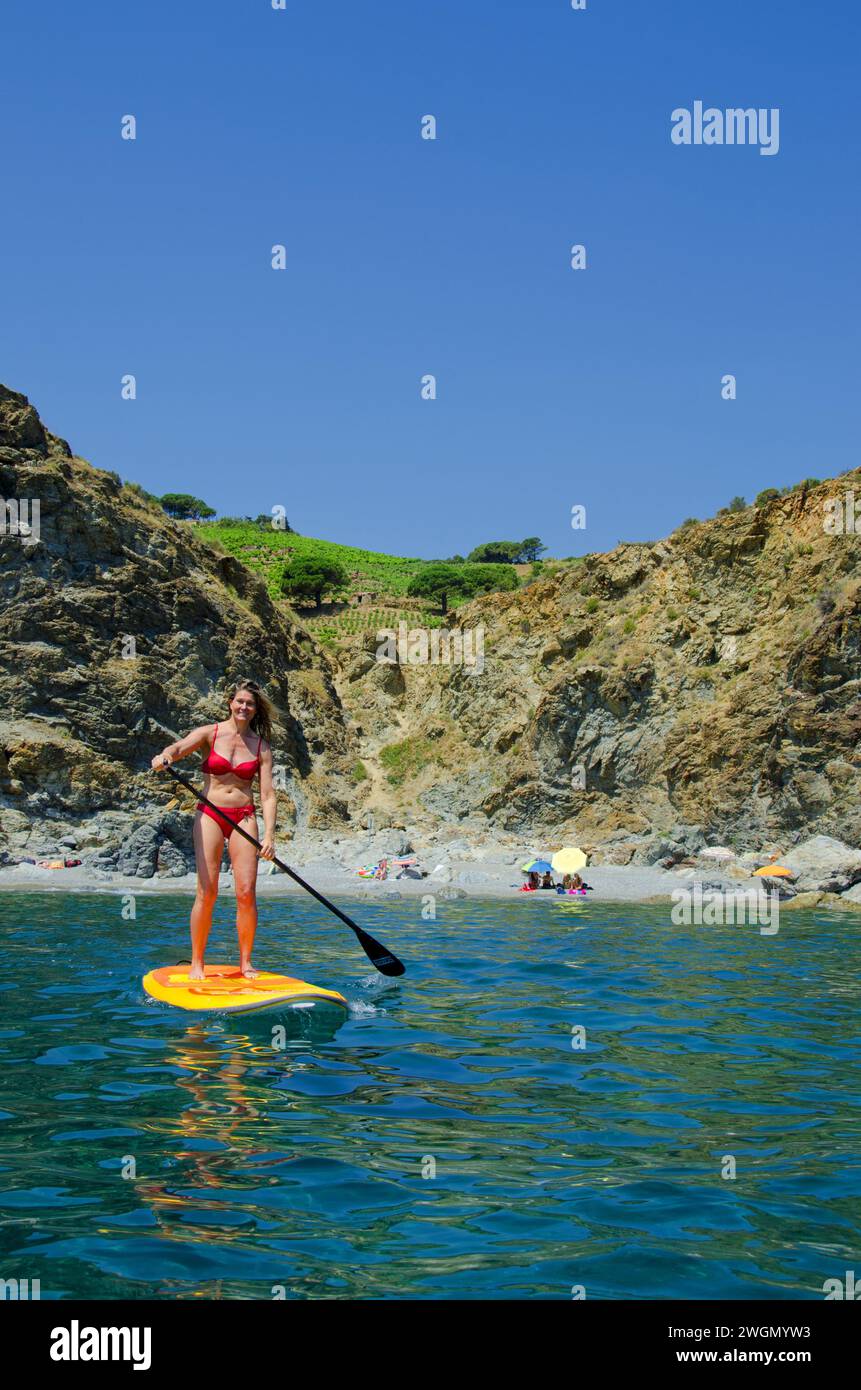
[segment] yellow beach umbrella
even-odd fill
[[[769,865],[756,870],[754,876],[793,878],[794,874],[788,868],[778,865]]]
[[[563,874],[577,872],[587,865],[587,857],[581,848],[574,847],[567,847],[558,851],[552,856],[551,863],[554,871]]]

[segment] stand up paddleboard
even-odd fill
[[[147,974],[142,981],[145,992],[156,999],[186,1010],[243,1013],[267,1009],[306,1008],[329,1006],[347,1011],[347,1000],[337,991],[328,990],[285,975],[261,971],[257,979],[247,979],[241,975],[238,966],[205,965],[205,980],[189,980],[189,965],[159,967]]]

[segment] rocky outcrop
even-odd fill
[[[0,538],[0,698],[0,799],[6,851],[49,847],[61,824],[84,822],[82,848],[96,853],[100,846],[95,814],[114,808],[129,811],[148,826],[122,850],[138,873],[179,873],[189,853],[187,838],[167,831],[158,818],[173,785],[147,771],[150,758],[161,746],[200,723],[224,717],[224,689],[228,680],[246,675],[257,679],[274,700],[280,720],[274,751],[279,775],[280,825],[338,825],[348,816],[349,773],[357,755],[327,659],[286,608],[275,606],[262,583],[232,557],[219,555],[197,539],[193,525],[176,523],[117,478],[73,456],[68,445],[48,432],[25,397],[0,387],[0,494],[5,499],[39,499],[39,537],[8,533]],[[196,759],[185,766],[194,775]]]
[[[408,790],[414,802],[445,819],[594,845],[604,862],[676,864],[696,850],[695,838],[736,851],[772,846],[782,850],[816,833],[861,845],[861,546],[856,534],[829,535],[824,524],[826,503],[853,490],[861,498],[861,470],[682,531],[654,545],[626,545],[566,567],[520,591],[487,596],[458,611],[459,622],[484,629],[485,667],[479,675],[458,667],[403,666],[404,687],[386,737],[422,741],[431,722],[450,729]],[[356,669],[345,700],[358,710],[369,678]],[[675,834],[679,825],[690,827],[692,838]]]
[[[861,852],[832,837],[818,835],[795,846],[782,857],[782,864],[794,874],[794,886],[797,892],[824,892],[843,893],[861,882]]]

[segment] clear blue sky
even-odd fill
[[[590,0],[584,13],[562,0],[290,0],[282,13],[265,0],[5,1],[0,125],[4,158],[0,381],[29,395],[49,426],[92,462],[156,491],[192,491],[223,512],[256,514],[279,502],[298,531],[395,553],[433,557],[465,552],[482,540],[540,534],[552,554],[571,554],[664,535],[688,515],[709,515],[734,496],[858,466],[859,281],[858,68],[861,6],[855,0],[816,5],[802,0]],[[670,141],[671,111],[699,100],[717,107],[780,107],[780,152],[771,158],[750,147],[676,147]],[[587,245],[588,270],[569,269],[571,244]],[[137,376],[138,401],[120,400],[122,374]],[[570,530],[571,504],[587,506],[587,531]],[[420,400],[422,374],[437,375],[438,400]],[[272,244],[287,245],[287,271],[270,269]],[[738,376],[738,400],[721,400],[723,374]],[[121,117],[137,117],[137,142],[120,140]],[[438,118],[437,141],[419,139],[424,114]]]

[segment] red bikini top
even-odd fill
[[[254,759],[234,766],[225,758],[214,751],[218,735],[218,725],[216,724],[211,748],[207,757],[201,766],[203,771],[209,774],[220,775],[232,774],[243,780],[252,781],[260,766],[259,752],[262,738],[258,742],[258,756]]]

